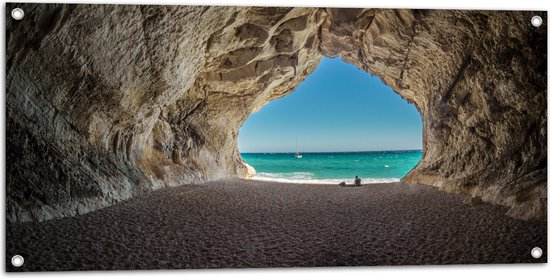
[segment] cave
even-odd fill
[[[419,164],[402,179],[403,183],[432,185],[446,192],[466,194],[490,203],[507,207],[509,217],[527,220],[546,220],[547,202],[547,89],[546,25],[537,29],[530,25],[531,16],[539,14],[546,23],[546,13],[504,11],[245,7],[17,4],[26,11],[22,21],[6,20],[6,146],[7,222],[41,221],[87,213],[160,188],[205,182],[228,177],[248,178],[251,170],[243,162],[237,149],[237,133],[247,117],[267,103],[292,92],[316,67],[323,56],[337,57],[380,78],[397,93],[418,108],[423,117],[423,155]],[[16,4],[7,3],[6,11],[14,8]]]

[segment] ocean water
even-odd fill
[[[355,176],[359,176],[363,183],[378,183],[397,182],[403,177],[420,161],[423,153],[419,150],[409,150],[405,151],[383,151],[361,152],[334,152],[312,153],[302,153],[303,157],[299,159],[295,157],[295,153],[241,153],[245,162],[255,168],[257,174],[252,179],[271,181],[301,183],[339,183],[343,181],[347,183],[352,183]]]

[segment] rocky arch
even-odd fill
[[[528,24],[535,12],[425,10],[223,7],[24,4],[25,18],[21,22],[6,18],[7,34],[6,144],[7,148],[7,221],[38,221],[88,212],[153,189],[229,177],[246,177],[249,173],[237,150],[237,132],[247,116],[268,102],[291,92],[318,64],[322,56],[339,57],[356,66],[378,76],[404,98],[417,106],[423,116],[424,155],[420,163],[404,178],[404,182],[433,185],[450,192],[461,192],[480,197],[485,201],[509,207],[509,216],[525,219],[546,219],[547,136],[546,123],[546,26],[535,28]],[[8,3],[7,12],[15,6]]]

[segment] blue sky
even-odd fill
[[[372,151],[381,150],[422,149],[422,127],[421,116],[413,104],[409,104],[378,78],[338,59],[323,58],[318,68],[303,81],[293,93],[269,103],[259,111],[251,115],[240,129],[239,138],[239,151],[244,152],[295,152],[297,138],[299,152]]]

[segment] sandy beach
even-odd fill
[[[525,222],[505,216],[506,208],[487,204],[471,206],[462,203],[465,196],[445,193],[428,186],[399,184],[371,184],[360,187],[341,187],[337,185],[320,185],[282,184],[249,180],[226,180],[197,185],[168,188],[152,192],[85,215],[39,223],[7,224],[7,260],[15,254],[23,255],[26,263],[20,268],[15,268],[7,261],[7,271],[203,268],[293,267],[432,264],[458,264],[539,263],[547,261],[546,222]],[[535,246],[541,247],[544,253],[541,259],[531,258],[530,251]]]

